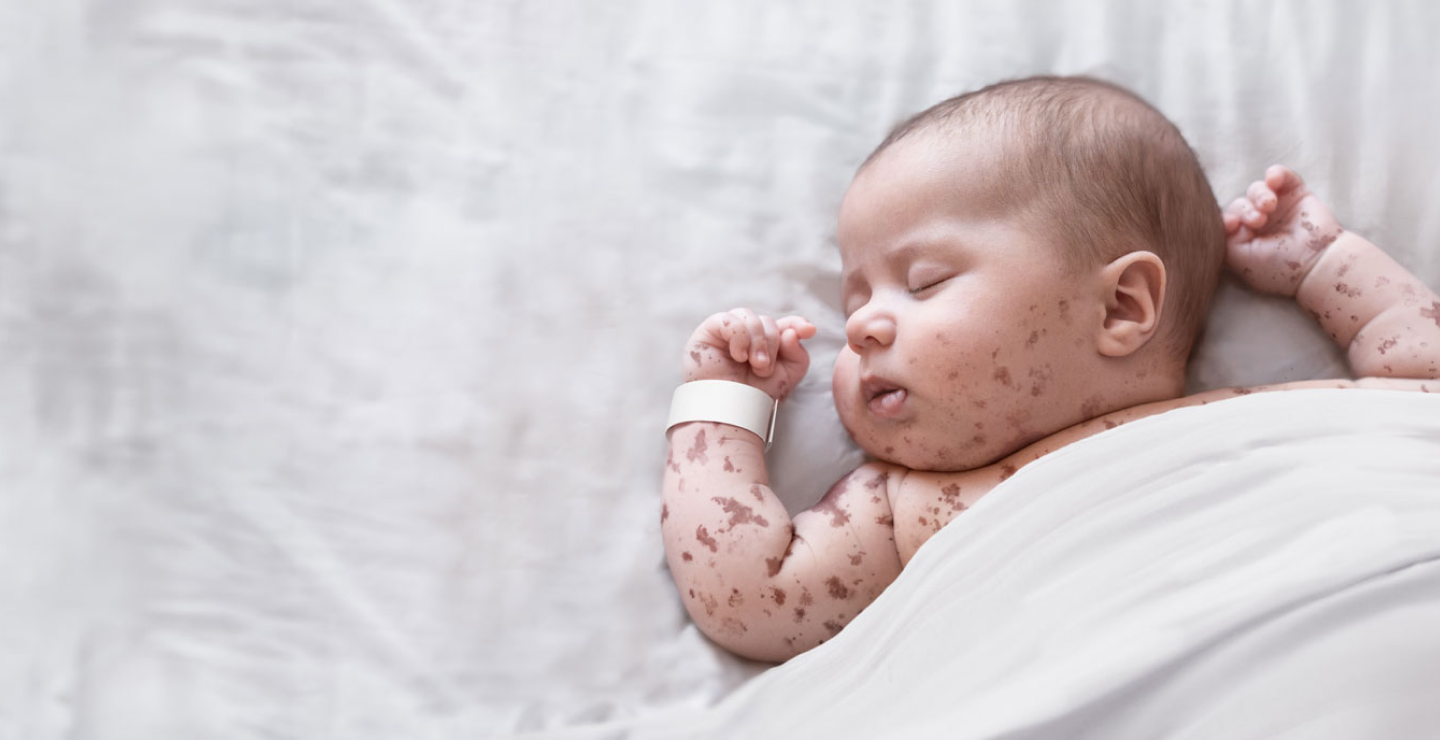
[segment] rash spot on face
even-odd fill
[[[718,552],[718,543],[713,537],[709,536],[707,529],[704,525],[698,525],[696,532],[696,539],[704,545],[709,548],[712,553]]]
[[[806,614],[806,610],[798,607],[794,609],[794,615],[793,622],[798,623],[804,620]]]
[[[768,521],[762,516],[756,515],[751,507],[745,505],[730,497],[712,497],[712,501],[721,505],[725,513],[731,516],[726,531],[732,530],[737,526],[743,524],[753,524],[763,527],[768,527]]]
[[[835,576],[831,576],[826,582],[829,596],[834,599],[840,600],[847,599],[850,593],[846,586]]]
[[[1105,401],[1103,397],[1096,395],[1089,398],[1082,404],[1081,413],[1086,419],[1093,418],[1100,415],[1104,409]]]
[[[1393,337],[1382,340],[1382,341],[1377,348],[1379,353],[1383,355],[1397,344],[1397,338]]]
[[[700,598],[705,608],[707,616],[713,616],[713,615],[718,607],[718,602],[711,594],[702,594]]]
[[[848,556],[852,566],[857,566],[862,563],[864,554],[866,552],[862,551],[856,554]]]
[[[993,376],[994,379],[1007,387],[1011,387],[1012,381],[1008,367],[1001,366],[996,369]]]
[[[783,606],[786,600],[786,593],[783,589],[776,587],[772,587],[772,596],[777,606]]]
[[[731,462],[728,456],[724,457],[724,465],[723,470],[726,472],[735,472],[735,468]]]
[[[695,441],[691,448],[687,453],[687,459],[691,462],[699,461],[702,465],[708,462],[706,454],[707,445],[705,437],[705,432],[703,429],[698,431]]]
[[[744,599],[738,590],[732,588],[732,592],[728,600],[729,607],[738,608],[744,604]]]
[[[764,502],[764,496],[759,484],[756,484],[751,487],[750,491],[758,502]]]
[[[799,602],[801,606],[809,606],[815,602],[808,589],[802,589],[802,593]]]
[[[701,356],[699,352],[694,350],[690,350],[689,354],[693,362],[697,365],[701,365]]]
[[[1039,336],[1039,331],[1032,331],[1027,340],[1026,344],[1027,348],[1032,348],[1038,342]]]

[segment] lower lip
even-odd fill
[[[898,415],[903,409],[908,396],[907,392],[903,389],[898,389],[878,396],[870,400],[868,406],[871,412],[877,416],[890,417]]]

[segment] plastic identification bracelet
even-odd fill
[[[742,383],[718,380],[700,380],[684,383],[675,389],[666,430],[684,422],[701,421],[725,423],[751,431],[761,438],[767,451],[773,438],[778,402],[763,391]]]

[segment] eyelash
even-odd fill
[[[932,288],[936,287],[950,279],[947,277],[938,280],[932,281],[923,286],[909,290],[910,294],[915,295],[926,291]]]

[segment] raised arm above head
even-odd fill
[[[1340,226],[1329,209],[1292,170],[1276,164],[1267,170],[1265,178],[1250,184],[1245,196],[1236,199],[1224,211],[1228,238],[1227,265],[1258,291],[1294,297],[1336,343],[1347,349],[1351,370],[1357,377],[1440,378],[1440,296],[1374,244]]]

